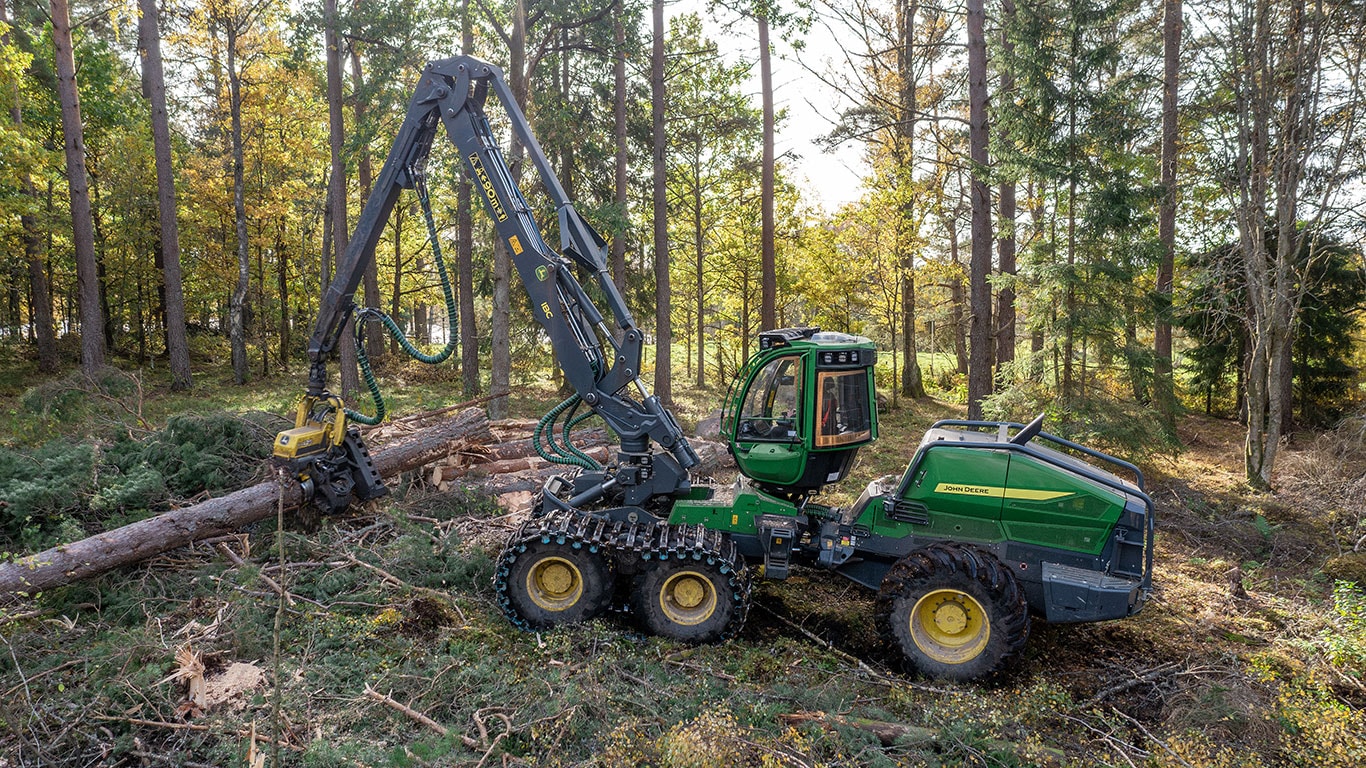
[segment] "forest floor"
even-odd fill
[[[501,616],[493,595],[493,557],[519,521],[474,489],[438,492],[408,478],[387,498],[310,530],[265,524],[222,543],[245,560],[237,566],[213,545],[197,545],[0,610],[0,767],[23,766],[748,766],[1360,766],[1366,761],[1366,599],[1343,581],[1366,582],[1365,558],[1351,550],[1365,534],[1366,451],[1360,431],[1297,435],[1281,458],[1275,494],[1254,493],[1240,481],[1242,430],[1236,423],[1191,415],[1181,421],[1182,453],[1142,461],[1159,510],[1155,593],[1139,616],[1090,626],[1035,624],[1026,652],[1002,676],[985,684],[949,684],[905,674],[879,639],[871,594],[840,578],[802,569],[785,582],[758,582],[749,621],[738,638],[696,648],[644,635],[627,615],[611,615],[571,629],[539,634],[518,631]],[[882,418],[882,438],[851,473],[858,483],[903,468],[923,430],[935,419],[959,415],[959,406],[928,399],[895,409]],[[216,408],[287,410],[291,386],[282,381],[241,389],[202,383]],[[0,379],[1,444],[23,442],[36,434],[24,380]],[[136,409],[150,423],[201,401],[147,386]],[[400,408],[435,406],[453,382],[414,385]],[[677,394],[685,424],[705,416],[718,393]],[[532,416],[551,393],[521,394],[513,408]],[[266,576],[285,586],[294,601],[281,612]]]

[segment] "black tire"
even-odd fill
[[[989,553],[974,547],[938,542],[912,552],[896,563],[884,578],[878,595],[877,614],[884,632],[913,668],[931,678],[965,681],[987,676],[1001,669],[1005,662],[1024,648],[1031,625],[1025,595],[1010,570]]]
[[[712,553],[704,553],[697,559],[684,555],[657,561],[638,579],[632,597],[634,610],[648,630],[655,635],[688,642],[703,643],[719,641],[732,636],[740,630],[747,614],[750,589],[748,573],[741,560],[738,568]]]
[[[612,573],[602,554],[578,542],[568,541],[562,543],[552,539],[548,541],[533,541],[510,546],[504,553],[503,560],[509,562],[504,583],[500,585],[505,591],[507,599],[502,606],[513,623],[528,629],[537,630],[589,620],[608,608],[614,592]]]

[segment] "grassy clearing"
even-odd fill
[[[134,568],[7,607],[0,634],[0,765],[246,765],[250,732],[278,741],[284,766],[522,766],[939,765],[1355,766],[1366,762],[1366,600],[1346,580],[1361,580],[1363,565],[1353,546],[1366,531],[1359,500],[1366,456],[1348,430],[1290,445],[1276,495],[1251,494],[1237,481],[1241,433],[1236,424],[1192,417],[1182,423],[1183,455],[1147,466],[1160,510],[1157,593],[1142,614],[1130,620],[1085,626],[1036,626],[1025,656],[1008,674],[985,685],[939,684],[904,675],[871,622],[872,596],[839,578],[804,569],[787,581],[760,583],[750,622],[738,640],[694,648],[642,635],[628,615],[613,615],[570,630],[538,635],[516,631],[499,614],[492,596],[492,556],[516,523],[475,492],[436,493],[413,484],[354,516],[277,537],[272,524],[225,543],[248,562],[237,568],[208,544],[182,550]],[[954,406],[927,400],[887,414],[877,451],[867,451],[838,496],[851,497],[867,479],[902,470],[920,433],[932,420],[956,415]],[[257,666],[262,679],[188,719],[176,652],[187,645],[198,653],[211,683],[237,662]],[[403,410],[447,404],[456,382],[413,376],[387,388]],[[250,407],[287,407],[299,382],[251,386]],[[511,407],[516,415],[537,415],[552,396],[550,383],[520,390]],[[685,423],[707,416],[720,394],[679,392]],[[205,399],[168,397],[150,386],[144,413],[169,414]],[[273,649],[278,599],[263,577],[283,583],[295,599],[281,620],[278,666]],[[209,386],[204,398],[230,408],[244,390]],[[367,688],[434,721],[425,726],[367,693]],[[18,409],[23,390],[6,384],[3,405]],[[81,429],[53,422],[53,431]]]

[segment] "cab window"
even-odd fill
[[[822,371],[817,374],[818,399],[816,412],[817,418],[815,447],[828,447],[866,441],[871,438],[871,422],[868,395],[867,369],[841,372]]]
[[[769,362],[752,380],[739,419],[738,440],[767,440],[791,442],[800,440],[799,410],[801,381],[801,356],[796,355],[781,357]]]

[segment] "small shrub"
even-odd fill
[[[1366,673],[1366,593],[1353,582],[1339,581],[1335,583],[1332,597],[1335,615],[1332,626],[1322,632],[1321,641],[1327,659],[1345,674],[1361,680]]]
[[[1366,763],[1366,740],[1360,737],[1366,730],[1366,714],[1343,703],[1322,688],[1288,684],[1282,691],[1277,703],[1277,715],[1285,728],[1280,749],[1286,765],[1320,768],[1355,768]]]

